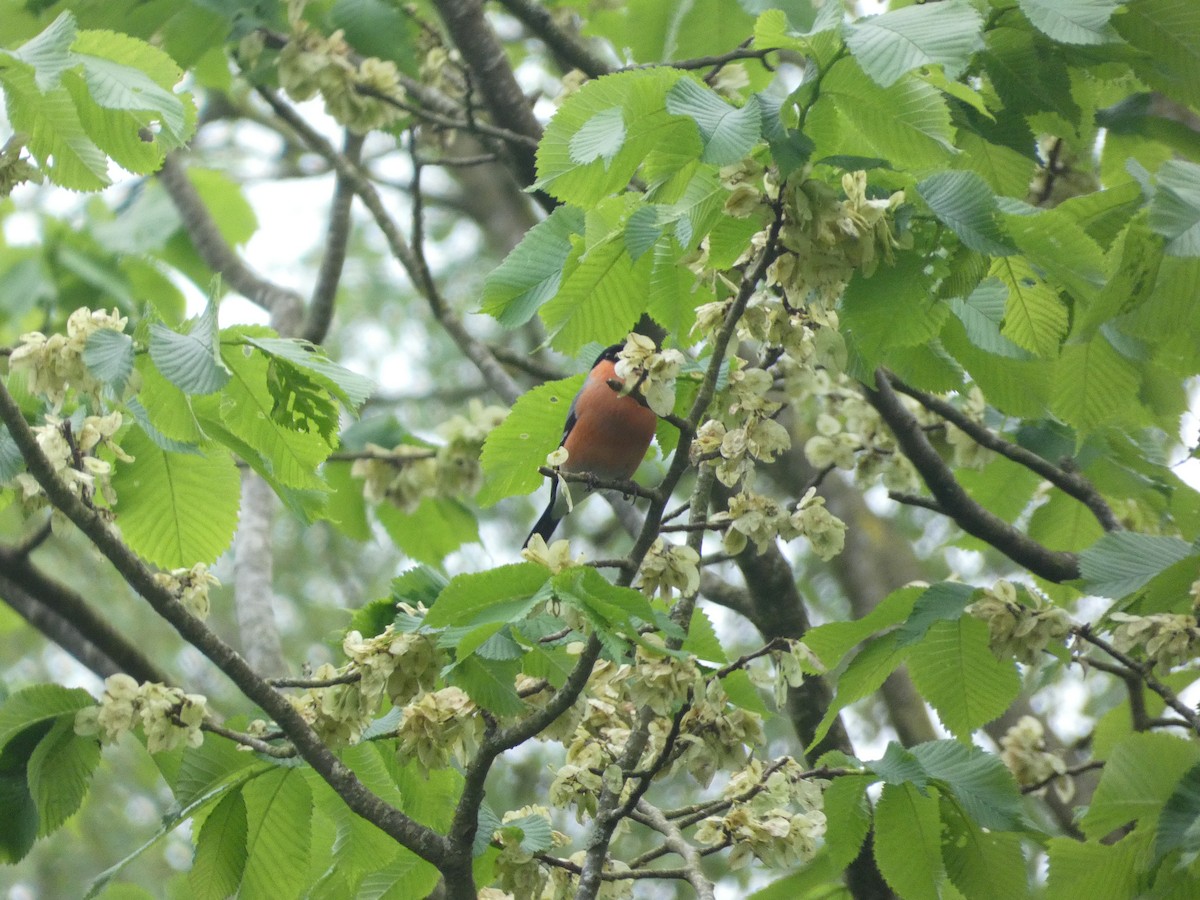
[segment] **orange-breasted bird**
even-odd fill
[[[622,343],[607,348],[597,357],[584,384],[573,400],[569,408],[560,445],[566,448],[569,456],[560,468],[567,473],[590,474],[602,480],[629,480],[645,456],[656,429],[656,414],[634,397],[619,393],[623,380],[616,375],[615,366]],[[550,502],[525,541],[526,546],[534,535],[541,535],[547,542],[568,508],[567,499],[559,494],[558,479],[552,479]]]

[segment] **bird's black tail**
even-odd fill
[[[540,535],[548,543],[562,516],[554,514],[557,500],[557,480],[551,480],[551,496],[546,508],[526,539],[522,547],[527,546],[534,535]]]

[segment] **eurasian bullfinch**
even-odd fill
[[[624,381],[616,375],[615,366],[623,343],[607,347],[595,361],[586,380],[569,407],[560,446],[567,448],[568,458],[560,467],[563,472],[593,475],[597,478],[610,481],[630,479],[643,459],[656,430],[656,414],[636,398],[619,392]],[[568,508],[566,498],[559,495],[558,479],[552,479],[549,504],[525,541],[526,546],[534,535],[541,535],[547,542]],[[585,486],[583,496],[591,491]]]

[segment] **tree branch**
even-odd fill
[[[892,375],[890,381],[895,390],[908,395],[967,434],[980,445],[1026,467],[1086,506],[1106,531],[1114,531],[1123,529],[1111,508],[1087,478],[1076,472],[1059,467],[1039,455],[1001,437],[983,425],[971,419],[960,410],[941,398],[907,385]]]
[[[324,251],[301,334],[304,339],[314,344],[323,343],[332,322],[336,293],[341,280],[350,233],[350,216],[355,188],[341,172],[337,172],[326,231]],[[346,128],[343,154],[351,166],[358,166],[361,156],[363,138]]]
[[[636,808],[637,816],[646,824],[664,836],[664,847],[682,857],[685,876],[696,892],[698,900],[713,900],[714,894],[713,885],[703,874],[700,856],[696,848],[686,840],[679,829],[657,808],[648,803],[644,799],[639,801]]]
[[[555,56],[570,68],[578,69],[593,79],[613,71],[613,67],[576,35],[559,26],[554,20],[548,9],[534,0],[500,0],[501,4],[533,34],[543,41]]]
[[[919,472],[937,502],[964,531],[984,541],[1036,575],[1057,583],[1073,580],[1079,577],[1078,557],[1072,553],[1050,550],[1022,533],[974,501],[954,478],[953,473],[930,443],[921,426],[902,404],[891,386],[890,373],[881,368],[875,372],[876,389],[863,385],[864,394],[893,432],[901,450]]]

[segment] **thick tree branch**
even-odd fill
[[[185,230],[205,263],[236,291],[269,312],[281,333],[294,333],[302,315],[303,301],[297,293],[265,279],[252,270],[233,250],[223,238],[210,213],[186,174],[176,151],[167,155],[158,174],[159,180],[179,212]]]
[[[542,127],[533,113],[531,104],[517,82],[505,51],[484,14],[481,0],[433,0],[435,5],[452,39],[471,71],[493,121],[536,142],[542,137]],[[536,159],[533,150],[510,144],[519,181],[527,186],[536,179]]]
[[[1034,472],[1086,506],[1106,531],[1114,531],[1122,528],[1111,508],[1089,480],[1077,472],[1057,466],[1039,455],[1001,437],[982,424],[973,420],[945,400],[905,384],[891,375],[890,384],[898,391],[911,397],[967,434],[980,445],[1002,455]]]
[[[355,188],[340,171],[335,176],[334,191],[326,231],[323,254],[301,334],[304,339],[314,344],[323,343],[332,321],[337,290],[341,279],[351,230],[350,217]],[[345,133],[343,154],[350,165],[357,166],[360,162],[363,138],[347,129]]]
[[[557,24],[547,8],[534,0],[500,0],[501,5],[523,24],[533,34],[542,40],[555,56],[559,60],[568,67],[578,69],[593,79],[613,71],[613,67],[602,56],[595,52],[577,35],[561,27]]]
[[[891,386],[890,373],[881,368],[875,372],[876,388],[862,387],[867,399],[878,411],[895,436],[899,447],[921,475],[937,502],[964,531],[984,541],[1033,573],[1057,584],[1079,578],[1078,557],[1072,553],[1050,550],[1022,533],[974,501],[954,478],[953,473],[930,443],[921,426],[902,404]]]

